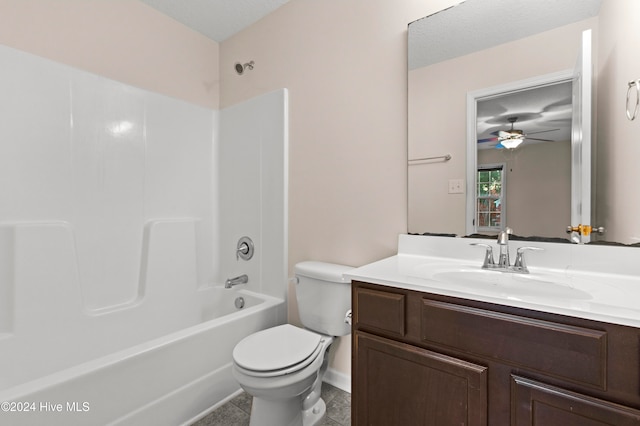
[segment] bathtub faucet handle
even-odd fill
[[[236,258],[238,261],[241,257],[243,260],[247,260],[251,259],[254,253],[254,245],[252,241],[249,237],[245,236],[240,238],[237,244],[236,251]]]
[[[244,255],[248,254],[249,250],[249,246],[245,243],[242,243],[238,249],[237,247],[237,257],[238,259],[241,254]]]

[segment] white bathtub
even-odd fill
[[[0,424],[21,425],[178,425],[187,423],[200,413],[206,411],[240,388],[231,375],[231,353],[236,343],[245,336],[258,330],[283,323],[285,315],[284,300],[244,290],[228,289],[218,286],[200,290],[190,310],[191,315],[173,315],[170,309],[147,317],[155,320],[135,318],[135,308],[107,315],[111,321],[102,321],[101,316],[95,316],[92,324],[85,324],[68,331],[63,343],[46,348],[52,342],[42,342],[41,353],[25,353],[23,359],[18,361],[19,354],[10,354],[1,362],[9,362],[7,358],[14,357],[13,364],[4,365],[0,393]],[[245,300],[245,307],[237,309],[234,302],[239,296]],[[74,345],[68,342],[74,338],[82,340]],[[162,321],[173,318],[179,321]],[[184,321],[194,321],[191,326]]]
[[[287,91],[282,89],[217,112],[103,78],[0,45],[0,101],[4,115],[0,181],[12,183],[0,186],[0,403],[0,425],[102,425],[106,424],[175,425],[185,422],[239,388],[230,376],[231,350],[239,339],[257,330],[285,322],[287,278]],[[236,262],[234,249],[240,235],[252,236],[257,249],[253,260]],[[251,280],[240,288],[274,296],[280,299],[209,285],[245,273]],[[227,183],[240,167],[252,171],[229,187]],[[248,300],[247,307],[235,313],[236,291]]]

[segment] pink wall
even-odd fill
[[[0,43],[128,84],[214,109],[219,106],[218,44],[136,0],[100,1],[74,0],[0,0]]]
[[[640,117],[630,122],[626,116],[626,97],[629,81],[640,79],[640,57],[637,53],[637,49],[640,44],[640,3],[636,0],[605,0],[602,5],[599,19],[601,31],[598,41],[598,80],[597,115],[596,192],[595,196],[596,210],[595,224],[606,228],[605,239],[630,244],[640,242],[640,222],[638,212],[640,208],[640,192],[637,187],[640,177],[638,162],[640,155]],[[630,92],[630,107],[634,108],[636,96],[635,88]]]
[[[221,106],[227,107],[262,93],[282,87],[289,89],[289,269],[292,276],[294,263],[305,260],[316,260],[359,266],[397,253],[397,236],[407,230],[407,24],[412,21],[454,4],[457,0],[325,0],[320,1],[294,0],[220,45]],[[331,367],[346,378],[350,371],[350,340],[343,337],[333,348]],[[255,68],[241,76],[234,73],[233,63],[255,60]],[[299,317],[292,288],[289,297],[290,321],[296,323]]]

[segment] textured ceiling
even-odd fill
[[[571,141],[572,101],[572,82],[565,82],[507,94],[477,102],[477,136],[478,140],[495,137],[499,130],[508,130],[512,127],[508,118],[513,117],[518,118],[512,128],[523,131],[528,137],[526,143],[541,143],[537,139],[544,139],[548,141]],[[479,143],[478,148],[483,149],[495,147],[497,141]]]
[[[411,23],[409,27],[409,69],[415,69],[515,40],[526,37],[598,15],[601,0],[468,0],[457,5]]]
[[[221,42],[264,17],[289,1],[289,0],[160,0],[140,0],[143,2],[189,27],[201,33],[214,41]]]
[[[593,17],[598,15],[602,0],[467,0],[459,4],[411,23],[408,30],[409,69],[415,69],[482,50]],[[561,84],[495,96],[477,103],[477,136],[479,140],[496,137],[498,130],[510,130],[509,117],[518,117],[513,127],[528,134],[527,143],[536,143],[533,138],[548,139],[552,141],[571,141],[571,118],[572,112],[571,83]],[[496,141],[480,143],[479,149],[495,147]]]

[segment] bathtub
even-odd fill
[[[151,315],[134,308],[95,316],[60,335],[63,344],[40,348],[40,353],[3,353],[0,358],[4,365],[0,393],[0,424],[21,425],[174,425],[188,424],[200,414],[208,411],[240,388],[231,375],[232,349],[242,338],[258,330],[281,324],[285,318],[284,300],[237,288],[226,289],[219,285],[197,290],[188,310],[174,314],[171,309]],[[22,346],[25,352],[38,349],[28,343]],[[73,339],[79,340],[81,344],[68,344]]]

